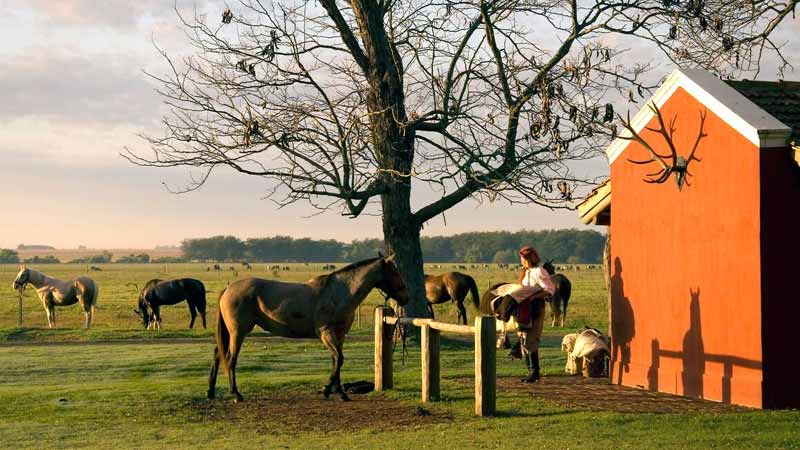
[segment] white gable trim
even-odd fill
[[[788,137],[791,133],[791,128],[784,124],[712,74],[702,69],[677,69],[665,79],[661,86],[646,104],[653,102],[660,109],[680,86],[693,97],[759,148],[786,147]],[[653,112],[645,106],[630,120],[638,134],[654,116]],[[617,138],[607,148],[606,152],[610,165],[624,151],[630,141]],[[623,129],[620,135],[628,137],[630,133]]]

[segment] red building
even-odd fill
[[[658,106],[666,129],[673,129],[672,140],[678,156],[690,161],[682,188],[676,184],[680,173],[671,173],[662,183],[654,183],[662,166],[642,142],[617,138],[609,147],[610,183],[599,187],[578,207],[585,223],[610,224],[610,287],[611,331],[613,343],[612,382],[624,385],[749,406],[767,408],[800,407],[800,356],[796,351],[800,326],[800,232],[800,159],[793,139],[800,134],[800,83],[779,82],[723,81],[702,70],[678,70],[670,75],[649,102]],[[644,106],[631,120],[632,129],[671,167],[676,165],[664,135],[656,132],[660,124],[653,109]],[[634,164],[630,160],[652,160],[649,164]],[[696,142],[695,161],[688,158]],[[626,129],[619,136],[631,136]]]

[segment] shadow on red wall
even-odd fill
[[[611,309],[612,355],[612,361],[619,365],[617,372],[617,383],[622,384],[622,374],[630,370],[631,355],[630,344],[635,335],[635,323],[633,309],[630,301],[625,295],[624,290],[623,273],[621,259],[617,256],[614,260],[614,269],[610,280],[611,290]]]
[[[719,400],[725,403],[731,403],[731,381],[734,367],[743,367],[753,369],[761,369],[762,365],[760,361],[752,360],[730,355],[705,353],[702,335],[702,323],[700,311],[700,288],[696,291],[690,290],[690,320],[689,327],[683,337],[682,350],[678,351],[661,349],[658,339],[652,339],[651,344],[651,365],[648,371],[648,390],[658,390],[659,386],[658,376],[661,358],[681,359],[682,363],[681,377],[683,389],[682,395],[698,398],[706,398],[704,394],[704,378],[706,374],[706,362],[712,362],[721,363],[723,367],[721,391],[722,396]]]

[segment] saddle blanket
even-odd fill
[[[526,286],[514,283],[501,285],[491,293],[497,297],[502,297],[506,295],[510,296],[519,303],[523,302],[543,289],[539,286]]]

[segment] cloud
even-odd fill
[[[170,14],[174,6],[174,2],[159,0],[147,0],[127,1],[123,0],[109,1],[83,0],[35,0],[15,1],[11,0],[11,4],[17,4],[17,7],[27,8],[44,21],[47,26],[68,27],[104,27],[116,29],[132,29],[138,27],[141,22],[149,17],[156,17]]]
[[[29,56],[12,59],[0,68],[0,83],[4,91],[3,100],[0,104],[0,118],[7,120],[34,116],[59,119],[66,122],[86,122],[151,124],[157,116],[160,100],[136,62],[132,63],[125,54],[107,55],[89,55],[73,53],[66,49],[52,51],[42,48],[27,52]]]

